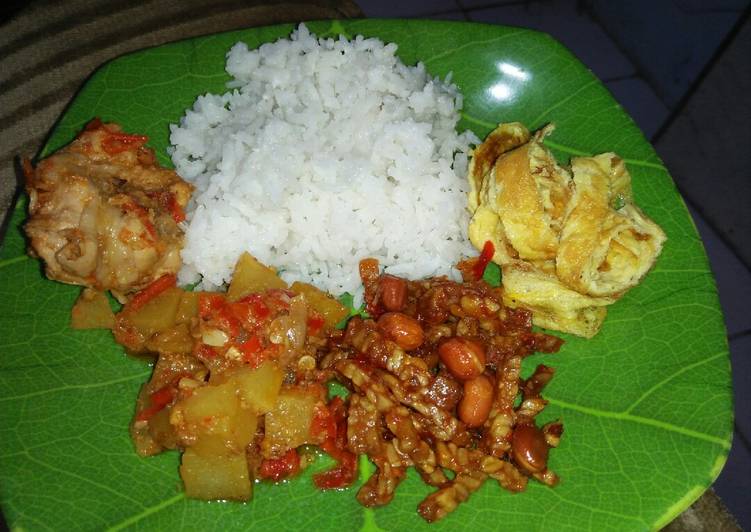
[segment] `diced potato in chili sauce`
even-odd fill
[[[273,270],[245,253],[239,260],[227,293],[185,291],[176,286],[174,276],[161,278],[134,295],[113,320],[113,332],[117,341],[133,352],[159,355],[151,380],[141,390],[130,432],[139,454],[147,456],[175,448],[183,451],[181,474],[187,495],[192,498],[248,500],[251,496],[254,477],[276,480],[295,474],[308,462],[300,459],[298,448],[302,445],[323,445],[328,450],[333,449],[329,431],[321,430],[321,420],[328,420],[326,389],[315,378],[318,349],[326,343],[327,333],[349,313],[343,305],[311,285],[296,283],[289,289]]]
[[[224,384],[198,387],[186,398],[177,402],[172,408],[170,422],[175,428],[185,449],[180,470],[187,494],[191,497],[207,499],[227,499],[248,500],[251,494],[251,476],[248,466],[246,452],[256,433],[258,421],[255,413],[241,404],[235,381],[230,381]]]

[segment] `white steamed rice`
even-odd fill
[[[303,280],[335,294],[359,292],[358,262],[364,257],[376,257],[388,272],[413,278],[444,274],[457,277],[452,265],[473,252],[467,238],[466,184],[465,178],[469,145],[480,141],[470,132],[455,132],[463,99],[454,84],[428,75],[423,64],[407,67],[394,55],[398,46],[359,36],[352,40],[317,39],[303,24],[288,38],[251,50],[239,42],[228,52],[226,70],[233,78],[225,95],[201,95],[177,125],[171,125],[172,159],[179,174],[197,187],[190,206],[180,281],[187,284],[202,279],[203,288],[214,288],[230,280],[234,264],[243,250],[280,270],[285,281]]]

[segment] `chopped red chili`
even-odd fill
[[[149,399],[150,405],[146,408],[138,413],[136,417],[137,421],[148,421],[151,417],[171,403],[175,396],[175,390],[173,385],[168,385],[159,389],[151,394]]]
[[[262,478],[278,481],[296,475],[300,470],[300,457],[295,448],[290,450],[281,457],[276,459],[264,459],[260,464],[259,473]]]
[[[199,317],[210,325],[217,327],[229,335],[232,339],[236,338],[241,329],[241,325],[240,321],[234,313],[231,305],[224,296],[217,294],[201,294],[199,297]]]
[[[309,317],[307,321],[308,334],[312,335],[316,335],[322,328],[326,321],[320,316],[314,314]]]
[[[268,358],[268,351],[264,351],[262,344],[258,336],[252,335],[244,342],[237,345],[238,348],[243,356],[243,360],[252,367],[258,367],[262,362]]]
[[[339,464],[330,470],[314,475],[313,479],[316,486],[320,489],[337,489],[347,487],[353,483],[356,475],[357,469],[356,456],[350,452],[345,452],[338,458]]]
[[[143,289],[135,294],[129,302],[125,305],[125,310],[129,312],[134,312],[141,308],[147,303],[168,289],[176,286],[176,276],[173,274],[167,274],[158,278]]]
[[[477,261],[473,267],[473,272],[478,280],[482,278],[485,270],[494,255],[495,251],[494,244],[490,241],[486,241],[484,245],[481,253]]]
[[[264,301],[262,296],[259,294],[251,294],[239,300],[239,303],[247,304],[252,312],[253,317],[260,320],[264,319],[270,315],[271,311]]]
[[[314,483],[320,489],[333,489],[347,487],[354,482],[357,470],[356,456],[346,449],[347,443],[347,413],[343,400],[339,397],[334,397],[328,405],[328,420],[315,416],[314,423],[318,430],[327,433],[326,438],[320,447],[337,461],[338,465],[331,469],[313,476]]]

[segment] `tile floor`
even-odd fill
[[[539,0],[535,1],[461,0],[413,0],[407,1],[355,0],[368,17],[395,18],[415,17],[470,21],[528,27],[547,32],[569,47],[605,84],[653,142],[686,199],[706,247],[716,279],[728,329],[736,404],[736,428],[730,457],[714,488],[744,529],[751,530],[751,333],[751,241],[751,217],[745,213],[751,198],[751,125],[751,62],[747,61],[751,50],[751,29],[748,0],[637,0],[619,3],[606,0]]]

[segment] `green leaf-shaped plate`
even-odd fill
[[[470,128],[482,137],[499,121],[522,121],[533,129],[554,121],[557,127],[548,144],[564,162],[572,155],[614,151],[626,159],[639,205],[665,229],[669,239],[659,262],[644,282],[612,307],[601,332],[591,341],[568,336],[560,354],[527,359],[525,371],[543,361],[559,370],[547,390],[546,419],[560,417],[566,426],[563,442],[551,455],[551,465],[563,480],[554,490],[532,481],[524,494],[510,494],[491,481],[448,518],[429,527],[416,513],[416,506],[429,490],[413,474],[398,490],[395,500],[386,509],[366,510],[355,501],[355,489],[322,493],[313,488],[309,475],[280,486],[260,485],[250,504],[189,501],[182,496],[176,452],[145,459],[135,455],[127,431],[137,391],[151,373],[148,364],[126,356],[105,331],[70,331],[67,320],[79,289],[44,279],[37,261],[26,258],[20,227],[25,215],[25,203],[17,204],[10,229],[0,252],[0,490],[3,511],[11,528],[74,530],[112,528],[166,529],[457,530],[653,529],[665,524],[695,500],[718,476],[729,450],[732,427],[730,370],[724,325],[715,286],[701,241],[668,172],[634,123],[590,71],[556,41],[541,33],[508,27],[450,22],[360,20],[310,23],[311,30],[321,35],[373,36],[399,44],[399,55],[408,65],[422,60],[433,75],[450,73],[466,98],[461,128]],[[294,27],[283,25],[197,38],[125,56],[99,68],[61,119],[44,151],[45,156],[69,141],[93,115],[121,123],[129,131],[147,134],[165,164],[168,129],[200,93],[225,91],[224,55],[240,39],[252,47],[288,35]]]

